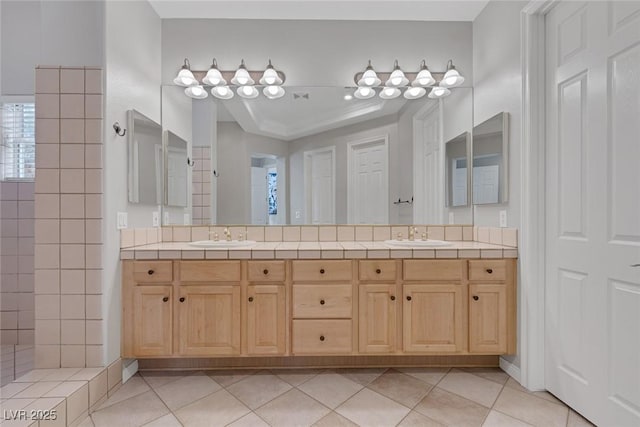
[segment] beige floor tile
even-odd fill
[[[202,373],[201,374],[191,375],[169,383],[155,390],[159,396],[172,411],[198,400],[221,389],[221,386],[208,376]]]
[[[298,386],[319,374],[323,370],[319,369],[285,369],[281,370],[273,370],[272,373],[276,375],[280,378],[293,386]]]
[[[144,427],[181,427],[182,425],[174,415],[170,413],[150,422],[150,423],[144,425]]]
[[[328,371],[322,373],[302,384],[298,388],[331,409],[334,409],[350,397],[363,388],[363,386],[341,375]]]
[[[362,426],[396,426],[410,411],[410,409],[391,400],[377,393],[365,388],[349,399],[337,408],[336,412],[356,423]]]
[[[332,411],[317,422],[312,427],[357,427],[357,424],[355,424],[346,418]]]
[[[548,427],[559,426],[565,426],[567,422],[568,412],[568,408],[517,390],[509,387],[505,387],[499,397],[495,404],[494,409],[534,425],[543,425]]]
[[[95,412],[91,416],[96,427],[111,427],[115,426],[122,427],[135,427],[140,426],[159,417],[169,413],[169,410],[153,391],[149,391],[115,404]]]
[[[522,421],[500,412],[492,409],[483,424],[483,427],[527,427],[531,425]]]
[[[495,402],[503,386],[494,382],[469,373],[454,369],[447,374],[438,384],[438,387],[447,391],[451,392],[480,404],[486,407],[491,408]]]
[[[56,387],[62,383],[59,381],[43,381],[31,384],[26,388],[14,396],[16,398],[38,398],[43,396]]]
[[[30,387],[33,384],[28,382],[20,383],[13,382],[5,385],[0,388],[0,398],[6,399],[14,397],[17,394],[21,392]]]
[[[469,373],[476,375],[503,385],[509,380],[510,376],[500,368],[482,367],[484,368],[463,368],[462,370]]]
[[[228,387],[226,389],[250,408],[255,409],[268,402],[292,388],[292,386],[267,371],[263,371],[248,377]]]
[[[564,403],[553,395],[547,391],[530,391],[521,385],[513,378],[509,378],[506,384],[506,386],[525,393],[533,395],[557,404],[564,405]]]
[[[151,388],[156,389],[170,382],[183,378],[189,374],[188,372],[180,371],[150,371],[146,372],[140,372],[141,375]]]
[[[97,409],[104,409],[110,406],[149,391],[150,388],[143,378],[138,375],[132,377],[124,384]]]
[[[399,371],[430,384],[435,385],[444,377],[449,370],[449,368],[417,368],[412,367],[408,368],[402,368],[398,369]]]
[[[446,425],[473,426],[480,426],[490,410],[481,405],[452,393],[443,390],[436,387],[413,409],[436,421]]]
[[[336,369],[335,372],[346,377],[351,380],[364,386],[366,386],[382,375],[386,370],[386,368],[349,368],[345,369]]]
[[[530,391],[518,383],[514,378],[510,377],[504,386],[512,388],[525,393],[530,393]]]
[[[257,370],[216,370],[212,371],[207,371],[207,374],[223,387],[226,387],[236,383],[258,372]]]
[[[289,426],[293,427],[300,426],[310,426],[331,411],[329,409],[307,395],[296,389],[292,389],[256,410],[256,414],[273,426]]]
[[[242,417],[251,411],[231,394],[225,390],[221,390],[198,401],[184,407],[175,412],[176,416],[185,427],[198,427],[205,426],[209,427],[224,426]]]
[[[578,413],[571,409],[570,408],[569,413],[567,427],[586,427],[593,426],[595,425],[583,417]]]
[[[250,413],[228,425],[228,427],[269,427],[269,424],[268,424],[253,412]]]
[[[415,411],[411,411],[398,425],[398,427],[444,427],[443,425]]]
[[[368,388],[381,394],[407,407],[412,408],[421,400],[426,396],[433,386],[429,384],[395,370],[391,369],[369,384]]]

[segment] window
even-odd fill
[[[1,120],[0,124],[2,133],[1,150],[0,179],[5,180],[33,180],[35,176],[35,103],[30,103],[0,103]]]

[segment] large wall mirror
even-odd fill
[[[502,112],[474,127],[473,132],[473,203],[477,205],[504,203],[508,201],[508,113]]]
[[[422,98],[413,100],[403,98],[383,99],[378,96],[367,99],[353,98],[353,88],[331,87],[286,87],[286,96],[273,100],[261,96],[248,100],[237,95],[224,101],[213,97],[197,100],[186,97],[182,87],[163,86],[162,106],[163,128],[185,136],[194,164],[188,185],[190,198],[187,202],[192,224],[258,224],[263,225],[356,223],[377,224],[402,223],[473,223],[468,193],[448,207],[445,186],[445,146],[449,140],[465,133],[472,134],[472,88],[453,88],[450,96],[443,99]],[[417,166],[423,171],[417,189],[414,170]],[[471,163],[468,159],[459,161],[459,168]],[[468,182],[459,191],[469,191]],[[183,224],[176,214],[174,223]],[[471,144],[470,135],[463,144]],[[421,147],[418,155],[414,147]]]
[[[152,205],[161,205],[163,198],[163,152],[162,129],[161,125],[135,110],[127,111],[128,126],[128,202]]]

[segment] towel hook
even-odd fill
[[[124,129],[120,126],[119,122],[115,122],[113,125],[113,128],[117,136],[125,136],[126,132],[126,129]]]

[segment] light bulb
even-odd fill
[[[374,96],[375,96],[375,90],[369,87],[360,87],[355,91],[354,96],[359,99],[368,99]]]
[[[379,94],[380,98],[385,99],[393,99],[399,96],[400,96],[401,92],[400,89],[393,87],[385,87]]]
[[[243,86],[245,87],[242,87],[243,94],[250,96],[252,92],[252,88],[248,86]]]
[[[228,86],[218,86],[211,89],[211,94],[217,98],[222,99],[229,99],[233,97],[234,95],[233,91],[230,90]]]
[[[272,95],[274,95],[278,93],[278,87],[274,86],[268,86],[267,89],[268,93]]]
[[[280,78],[280,76],[271,63],[270,59],[269,62],[259,82],[262,85],[282,85],[284,80]]]
[[[349,94],[345,94],[344,96],[344,100],[349,101],[353,99],[353,95]]]
[[[202,80],[204,84],[213,86],[226,85],[226,82],[223,77],[221,73],[217,67],[217,63],[215,58],[214,58],[211,66],[206,75]]]
[[[441,82],[440,81],[440,86],[445,87],[456,87],[461,85],[465,80],[455,68],[455,67],[450,59],[447,66],[447,70]]]
[[[191,71],[187,68],[183,68],[179,72],[175,79],[174,78],[174,83],[180,86],[186,87],[199,84],[198,83]]]
[[[373,87],[380,86],[381,82],[371,64],[370,60],[365,70],[360,79],[356,82],[358,86]]]
[[[277,99],[282,97],[285,93],[284,89],[280,86],[274,85],[270,86],[266,86],[263,90],[263,94],[269,99]]]
[[[426,94],[426,90],[424,88],[420,87],[412,87],[407,89],[404,93],[404,97],[407,99],[417,99],[425,95]]]
[[[367,77],[363,79],[364,83],[368,86],[372,86],[375,82],[375,77]]]
[[[418,74],[412,83],[412,86],[421,86],[423,87],[430,86],[436,83],[436,82],[428,68],[424,59],[421,63],[421,67]]]
[[[240,86],[237,90],[237,94],[242,97],[244,98],[253,99],[251,98],[256,98],[259,94],[258,90],[253,86]]]
[[[442,98],[448,96],[452,92],[447,88],[438,86],[433,88],[429,94],[428,97],[433,99]]]
[[[255,83],[247,70],[243,59],[241,64],[235,73],[231,83],[239,86],[252,85]]]
[[[399,66],[397,59],[394,63],[394,68],[389,78],[385,84],[386,86],[397,87],[406,86],[409,82],[404,73]]]
[[[189,87],[184,90],[185,94],[190,97],[196,99],[202,99],[207,98],[208,94],[207,93],[202,86],[198,85],[194,85]]]

